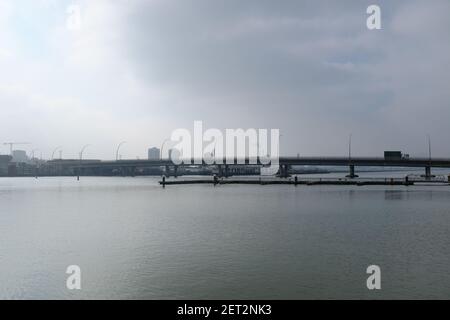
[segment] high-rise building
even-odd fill
[[[12,162],[21,163],[25,163],[29,161],[29,159],[26,153],[26,151],[20,150],[13,150],[12,153]]]
[[[155,147],[153,147],[148,149],[148,160],[159,160],[160,158],[160,149]]]
[[[8,173],[8,167],[11,160],[11,156],[7,155],[0,155],[0,176],[6,176]]]

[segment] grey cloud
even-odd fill
[[[105,69],[117,68],[126,72],[106,73],[119,79],[104,81],[107,76],[91,74],[78,89],[80,100],[87,99],[83,91],[96,98],[85,103],[111,113],[112,117],[126,119],[130,123],[138,118],[149,123],[148,128],[157,125],[151,121],[166,119],[167,130],[180,126],[190,127],[195,119],[204,120],[209,127],[258,127],[279,128],[284,132],[281,149],[290,154],[345,154],[348,133],[354,132],[355,153],[379,155],[384,148],[406,148],[408,152],[420,154],[424,149],[424,136],[429,132],[433,137],[433,144],[437,154],[449,155],[446,139],[450,133],[447,123],[450,116],[450,46],[448,34],[450,27],[450,3],[446,1],[377,1],[382,10],[382,30],[370,31],[366,28],[366,9],[373,1],[257,1],[203,0],[189,1],[157,0],[153,1],[133,0],[129,2],[101,2],[92,9],[92,2],[84,2],[89,16],[103,30],[90,40],[91,46],[102,45],[99,61],[105,52],[114,52]],[[130,95],[125,87],[121,90],[122,74],[130,72],[148,94]],[[107,3],[107,12],[114,11],[114,19],[94,20],[102,10],[102,3]]]

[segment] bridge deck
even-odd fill
[[[426,158],[390,159],[371,157],[356,157],[350,159],[346,157],[279,157],[278,165],[302,165],[325,166],[347,166],[351,165],[358,166],[375,166],[398,167],[433,167],[450,168],[450,158],[434,158],[430,159]],[[75,160],[71,161],[52,161],[48,164],[57,165],[68,166],[76,168],[124,167],[147,167],[164,166],[168,165],[173,167],[174,163],[169,159],[163,159],[161,160],[129,160],[107,161],[84,161],[80,162]],[[190,161],[185,161],[179,166],[202,165],[200,164],[220,165],[224,164],[235,165],[239,164],[254,165],[263,165],[268,163],[259,159],[251,158],[240,159],[235,158],[230,161],[225,160],[212,163],[207,163],[193,159]]]

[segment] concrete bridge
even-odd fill
[[[280,157],[278,163],[280,176],[288,176],[288,169],[295,165],[300,166],[304,165],[319,166],[343,166],[349,168],[348,178],[358,177],[355,173],[355,167],[361,167],[365,166],[376,167],[406,167],[425,168],[424,177],[431,177],[431,168],[450,168],[450,158],[403,158],[395,159],[370,157]],[[165,167],[167,172],[172,172],[176,177],[178,168],[195,165],[200,166],[217,166],[220,175],[228,176],[228,171],[230,166],[241,165],[263,165],[259,158],[234,158],[232,162],[224,158],[222,161],[217,161],[211,164],[207,164],[203,161],[194,159],[186,160],[179,164],[174,164],[171,159],[151,160],[124,160],[110,161],[88,160],[79,161],[77,160],[56,160],[47,162],[49,165],[70,167],[78,172],[82,172],[88,169],[119,169],[127,172],[131,172],[137,168],[160,167]]]

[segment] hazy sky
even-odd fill
[[[321,155],[346,155],[348,135],[353,132],[353,155],[382,155],[383,150],[398,149],[414,155],[425,155],[427,151],[426,134],[432,135],[434,156],[450,156],[450,1],[317,1],[147,0],[116,1],[112,0],[64,1],[60,0],[0,0],[0,141],[29,141],[32,145],[19,147],[29,151],[38,147],[47,158],[56,146],[63,145],[63,157],[76,157],[80,148],[87,143],[93,145],[85,151],[88,158],[113,158],[118,142],[126,140],[121,152],[125,158],[146,157],[146,148],[159,145],[174,129],[184,127],[192,130],[193,120],[202,120],[206,128],[280,128],[282,154]],[[382,30],[368,30],[366,9],[369,4],[381,5]],[[81,30],[67,29],[67,7],[77,4],[81,10]],[[2,153],[8,153],[8,147],[0,145]]]

